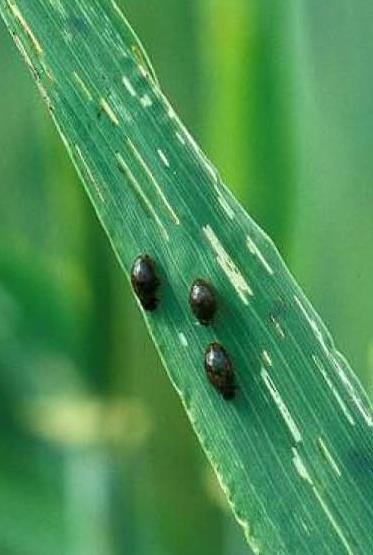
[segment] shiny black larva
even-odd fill
[[[132,286],[143,308],[148,311],[154,311],[157,307],[159,300],[157,295],[160,283],[156,270],[156,265],[153,259],[149,255],[145,254],[137,257],[132,267],[131,274],[131,280]]]
[[[193,284],[190,291],[189,301],[192,312],[200,323],[206,326],[212,323],[216,312],[217,306],[216,296],[213,287],[206,281],[202,279],[197,279]]]
[[[209,345],[205,353],[205,371],[210,382],[220,393],[225,400],[232,400],[235,396],[237,387],[232,362],[227,352],[220,343],[214,342]]]

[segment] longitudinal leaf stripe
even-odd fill
[[[216,171],[188,133],[160,89],[148,58],[114,0],[0,0],[0,11],[20,51],[33,74],[127,277],[135,256],[146,252],[156,260],[162,282],[159,309],[145,319],[170,377],[183,402],[195,430],[255,553],[373,554],[373,473],[372,408],[344,358],[336,351],[330,335],[284,265],[274,246],[226,189]],[[203,370],[203,356],[208,343],[220,341],[232,357],[239,387],[235,400],[227,403],[209,384]],[[197,326],[188,306],[189,287],[196,278],[207,278],[216,288],[219,308],[213,327]]]

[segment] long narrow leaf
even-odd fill
[[[136,255],[146,252],[155,258],[163,286],[159,310],[145,318],[171,380],[183,402],[200,441],[215,470],[251,546],[255,553],[373,553],[372,412],[366,397],[343,357],[336,351],[332,339],[284,265],[272,243],[242,209],[221,182],[218,174],[191,138],[162,93],[147,58],[116,3],[96,0],[0,0],[1,13],[37,82],[62,137],[127,276]],[[207,382],[203,367],[203,356],[208,343],[218,340],[225,346],[233,359],[238,385],[237,398],[227,403]],[[217,290],[220,310],[212,328],[196,325],[188,306],[189,285],[199,276],[209,279]]]

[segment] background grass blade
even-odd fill
[[[120,261],[127,274],[135,255],[146,250],[156,258],[163,280],[161,309],[146,321],[172,381],[182,399],[190,419],[255,553],[366,553],[373,549],[370,528],[372,517],[372,415],[368,401],[343,358],[335,349],[330,335],[289,274],[273,245],[228,193],[217,174],[185,130],[158,87],[147,61],[139,52],[138,44],[114,2],[72,1],[67,6],[60,2],[34,1],[0,1],[1,12],[39,86]],[[202,365],[204,348],[216,338],[228,348],[234,360],[240,390],[234,403],[225,403],[206,382]],[[201,329],[192,321],[187,305],[189,283],[197,276],[207,276],[216,286],[220,301],[220,314],[213,329]]]
[[[262,222],[282,254],[286,258],[292,221],[294,184],[296,167],[293,131],[293,115],[292,104],[294,93],[292,82],[293,65],[291,22],[292,6],[273,0],[266,4],[256,1],[233,0],[229,4],[224,0],[209,0],[199,3],[205,38],[203,42],[207,93],[206,111],[211,131],[205,139],[213,160],[218,157],[223,174],[228,175],[233,189],[239,200],[250,206],[250,212],[256,221]]]
[[[344,350],[349,348],[351,361],[363,383],[371,393],[372,379],[371,347],[372,343],[373,313],[371,301],[373,257],[363,254],[371,251],[372,225],[371,215],[373,166],[370,151],[373,120],[369,90],[373,79],[369,61],[373,53],[373,45],[367,28],[372,15],[372,6],[369,1],[360,0],[358,12],[353,13],[348,2],[332,4],[342,9],[336,32],[330,35],[327,31],[331,23],[332,14],[321,2],[309,6],[302,2],[293,7],[296,29],[293,34],[297,80],[302,85],[298,87],[297,119],[299,154],[298,202],[295,229],[297,239],[294,243],[294,266],[300,279],[309,282],[309,291],[317,306],[322,306],[325,319],[330,323]],[[329,277],[330,266],[341,276],[336,282]],[[324,236],[328,236],[328,249],[324,252],[320,247]],[[302,257],[301,249],[307,249],[308,257]],[[341,57],[346,60],[343,70],[340,64]],[[324,214],[328,206],[328,217]]]

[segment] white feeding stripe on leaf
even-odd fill
[[[300,456],[298,450],[295,448],[293,448],[293,463],[300,477],[308,483],[311,487],[314,494],[322,509],[341,542],[349,555],[353,555],[353,551],[341,529],[326,502],[316,487],[311,477],[309,472],[306,467],[304,462]]]
[[[314,493],[322,508],[329,521],[347,552],[348,555],[354,555],[354,552],[348,542],[341,528],[328,505],[320,493],[314,485],[312,488]]]
[[[145,94],[140,98],[140,102],[144,108],[148,108],[152,106],[153,105],[153,101],[152,100],[148,94]]]
[[[183,332],[179,332],[179,337],[181,345],[186,348],[187,346],[188,348],[188,341],[184,333]]]
[[[316,355],[312,355],[312,358],[317,368],[320,372],[328,386],[332,392],[337,401],[337,402],[346,418],[353,427],[355,425],[355,421],[338,391],[334,385],[320,359]]]
[[[131,96],[136,97],[137,95],[137,94],[132,84],[129,79],[125,76],[123,76],[122,79],[122,81],[125,87]]]
[[[253,296],[253,292],[245,280],[243,276],[234,263],[222,245],[211,227],[208,224],[203,230],[209,242],[217,256],[217,261],[220,266],[243,302],[246,306],[249,302],[249,297]]]
[[[267,261],[258,247],[251,238],[250,236],[247,236],[247,244],[248,248],[253,255],[257,257],[262,264],[263,266],[270,275],[273,275],[273,270],[270,265]]]
[[[101,98],[100,101],[101,106],[104,112],[113,123],[117,126],[119,126],[119,120],[117,116],[114,111],[108,103],[104,98]]]
[[[329,355],[333,363],[338,375],[353,401],[362,415],[368,427],[373,427],[373,417],[371,413],[369,408],[364,406],[364,404],[359,394],[355,389],[343,368],[332,354]]]
[[[177,119],[177,115],[173,107],[168,103],[168,115],[171,120]]]
[[[75,70],[73,73],[73,75],[74,77],[83,92],[90,102],[91,100],[92,102],[93,98],[92,95],[88,88],[81,77],[80,76]]]
[[[342,475],[337,463],[331,453],[329,449],[324,441],[320,436],[317,441],[321,451],[333,470],[337,475],[339,478]]]
[[[269,351],[263,350],[262,354],[262,358],[265,365],[265,366],[270,367],[272,366],[272,361],[271,357],[268,352]]]
[[[175,134],[178,140],[181,144],[185,146],[186,144],[186,142],[182,135],[179,131],[176,131]]]
[[[41,55],[43,52],[42,46],[27,22],[26,21],[15,2],[11,1],[12,0],[7,0],[7,3],[10,9],[13,13],[15,17],[23,28],[27,37],[28,37],[32,44],[38,55]]]
[[[366,423],[369,427],[373,427],[373,418],[369,408],[365,407],[361,397],[352,384],[346,373],[328,348],[325,342],[324,337],[315,320],[311,318],[303,304],[298,297],[294,295],[295,300],[311,327],[315,335],[323,349],[335,368],[336,372],[351,398],[363,417]]]
[[[157,193],[166,207],[173,221],[176,225],[180,225],[180,221],[178,217],[166,197],[161,187],[156,180],[145,161],[130,139],[126,139],[136,158],[140,163],[146,174],[148,176],[155,188]]]
[[[170,167],[170,165],[169,161],[164,152],[160,149],[157,150],[157,151],[160,158],[163,163],[166,167]]]
[[[80,159],[89,179],[93,186],[94,186],[97,193],[100,199],[104,204],[105,200],[101,191],[97,184],[97,183],[86,160],[81,151],[81,150],[78,145],[75,145],[75,148],[76,152]],[[67,140],[65,137],[65,141],[67,142]]]
[[[305,463],[304,462],[300,456],[298,451],[297,448],[292,447],[293,457],[293,463],[300,477],[311,485],[313,485],[313,482],[309,472],[306,467]]]
[[[220,194],[218,196],[218,201],[221,206],[227,215],[230,220],[234,220],[235,218],[235,214],[233,210],[229,205],[226,199]]]
[[[296,443],[300,443],[302,440],[302,436],[300,431],[290,412],[280,394],[273,380],[267,371],[262,367],[261,374],[262,378],[267,388],[275,403],[277,408],[281,414],[293,438]]]
[[[214,185],[217,185],[218,181],[218,176],[216,171],[210,163],[204,158],[203,159],[204,166],[211,178]],[[195,150],[199,148],[198,147],[194,141],[193,139],[193,145]],[[221,193],[220,189],[217,189],[218,194],[221,195]],[[188,136],[191,141],[191,138],[188,134]]]
[[[122,21],[123,24],[127,30],[131,32],[133,43],[129,45],[139,64],[139,69],[145,78],[149,77],[154,85],[158,87],[158,82],[154,71],[147,54],[143,48],[137,36],[131,28],[129,28],[125,17],[122,11],[115,0],[111,0],[111,3],[116,13]],[[123,50],[123,54],[127,57],[128,56],[125,50]]]
[[[286,335],[284,330],[283,328],[277,319],[272,314],[270,317],[271,324],[272,323],[277,334],[282,340],[285,339]]]
[[[152,204],[144,193],[142,189],[137,181],[134,176],[132,172],[123,158],[120,153],[116,153],[116,157],[118,161],[120,168],[124,171],[139,197],[142,199],[151,215],[152,215],[155,221],[161,229],[166,239],[169,240],[169,235]]]

